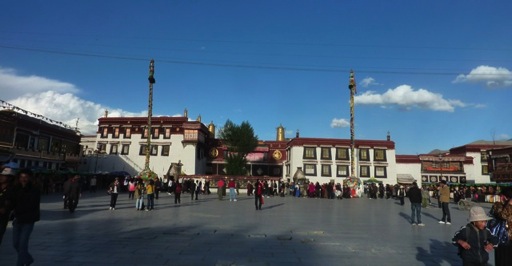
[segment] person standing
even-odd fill
[[[230,192],[230,201],[237,201],[236,196],[236,190],[235,192],[236,187],[236,183],[232,177],[228,183],[228,187]]]
[[[257,179],[254,186],[255,188],[255,194],[254,192],[255,198],[255,204],[256,210],[261,210],[261,206],[263,203],[263,195],[264,187],[262,183],[261,183],[259,179]]]
[[[147,202],[147,206],[146,211],[149,211],[154,209],[154,193],[155,189],[154,180],[149,180],[149,181],[146,186]]]
[[[494,203],[491,209],[491,214],[497,219],[501,219],[506,220],[508,225],[507,230],[509,241],[505,244],[499,244],[495,251],[495,266],[505,266],[512,265],[512,188],[506,186],[501,192],[501,201]]]
[[[422,197],[422,192],[415,181],[414,181],[411,188],[408,190],[407,195],[408,196],[411,203],[411,221],[412,225],[424,226],[426,225],[422,223],[421,217]]]
[[[195,200],[198,200],[198,195],[201,193],[202,189],[202,181],[196,180],[195,198]]]
[[[404,205],[404,201],[405,193],[406,195],[405,189],[403,185],[400,185],[400,186],[397,193],[398,199],[399,197],[400,205],[404,206],[402,205]]]
[[[128,193],[129,199],[133,199],[135,198],[136,182],[134,179],[135,178],[130,178],[129,182],[128,183]]]
[[[450,225],[451,223],[451,219],[449,207],[450,197],[450,189],[448,185],[447,184],[446,180],[442,180],[441,183],[439,190],[439,202],[440,200],[443,215],[441,220],[438,222],[441,224],[445,224]]]
[[[220,179],[217,183],[217,189],[218,199],[221,200],[223,199],[223,189],[225,184],[224,180]]]
[[[121,183],[120,183],[118,178],[116,177],[113,183],[110,184],[109,188],[109,192],[111,196],[110,205],[110,210],[115,210],[116,205],[119,192],[121,191]]]
[[[176,181],[175,184],[174,192],[175,196],[175,204],[180,204],[181,202],[181,197],[182,187],[181,183],[178,182],[180,181]]]
[[[70,207],[68,206],[69,200],[69,194],[68,194],[70,190],[71,183],[73,178],[72,176],[69,176],[67,180],[64,182],[62,187],[63,189],[63,193],[64,209],[68,209]]]
[[[141,179],[137,179],[137,184],[135,185],[135,189],[134,196],[136,200],[136,210],[143,210],[144,204],[144,194],[145,190],[144,185]]]
[[[7,225],[9,220],[9,216],[12,209],[12,179],[15,175],[14,169],[5,167],[7,168],[3,168],[0,174],[0,245],[2,242],[3,236],[6,230]]]
[[[17,265],[29,265],[35,261],[28,250],[30,236],[34,228],[34,223],[40,220],[40,200],[41,196],[39,188],[33,183],[31,170],[26,169],[21,169],[18,175],[18,182],[13,191],[13,209],[14,213],[13,228],[13,245],[18,255],[17,261]]]
[[[487,216],[484,209],[479,206],[474,206],[470,208],[469,217],[469,223],[456,232],[452,240],[452,244],[456,245],[459,249],[459,255],[461,258],[464,266],[484,266],[488,265],[489,256],[488,253],[492,251],[499,241],[497,237],[491,233],[489,229],[486,228],[487,221],[492,219],[492,217]]]
[[[196,188],[196,184],[193,179],[190,179],[189,182],[189,187],[191,196],[191,200],[195,200],[194,199]]]

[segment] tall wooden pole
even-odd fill
[[[348,85],[350,92],[350,127],[351,147],[350,145],[351,153],[351,162],[350,177],[356,177],[355,162],[355,146],[354,113],[354,96],[357,92],[356,87],[356,83],[353,70],[351,70],[350,72],[349,87]]]
[[[150,151],[151,147],[152,127],[151,121],[152,117],[153,93],[153,84],[155,83],[154,72],[154,61],[155,60],[151,59],[149,67],[149,75],[148,79],[149,83],[149,89],[148,110],[148,117],[147,138],[147,142],[145,152],[145,170],[150,170]]]

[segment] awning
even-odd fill
[[[416,181],[413,177],[412,175],[408,174],[397,174],[397,183],[402,184],[411,184]]]

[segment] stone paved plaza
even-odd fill
[[[266,198],[262,211],[255,211],[254,198],[240,195],[237,202],[219,201],[214,194],[192,201],[189,194],[182,195],[182,205],[175,205],[173,197],[162,193],[153,211],[135,211],[134,200],[128,200],[127,194],[120,194],[117,208],[113,211],[108,210],[109,196],[105,193],[86,193],[82,195],[77,211],[72,214],[63,209],[62,198],[58,195],[43,196],[41,207],[43,219],[36,224],[30,243],[30,250],[35,259],[34,265],[357,265],[461,265],[456,249],[450,242],[455,231],[467,221],[467,211],[461,211],[451,204],[452,225],[437,224],[442,212],[437,208],[424,208],[421,213],[426,227],[410,226],[410,202],[402,206],[393,200],[380,199],[372,200],[368,198],[335,200],[283,197]],[[12,228],[9,224],[0,249],[0,265],[15,265],[16,258],[11,239]],[[482,205],[489,211],[490,204]],[[491,263],[495,259],[491,253]]]

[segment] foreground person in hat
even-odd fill
[[[479,206],[473,206],[469,212],[469,223],[456,232],[452,240],[453,245],[458,246],[460,255],[464,266],[488,265],[489,256],[488,252],[492,251],[499,241],[497,237],[491,234],[491,232],[486,227],[487,221],[493,218],[488,216],[487,216],[483,208]]]

